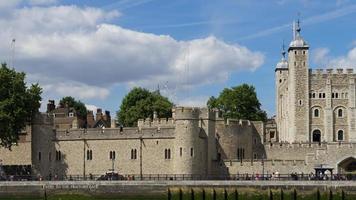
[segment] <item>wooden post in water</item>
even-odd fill
[[[179,189],[179,200],[183,200],[183,198],[182,189]]]
[[[344,197],[346,196],[344,190],[342,190],[341,199],[343,200],[347,199]]]
[[[226,189],[224,189],[224,200],[228,200],[228,195]]]
[[[333,193],[331,189],[329,189],[329,200],[333,200]]]
[[[206,196],[204,188],[203,187],[202,194],[202,200],[205,200],[206,198]]]
[[[191,192],[191,200],[194,200],[194,191],[192,187]]]
[[[236,188],[234,194],[235,194],[234,197],[235,195],[235,200],[238,200],[238,193]]]
[[[284,193],[282,188],[281,187],[280,196],[280,200],[284,200]]]
[[[293,200],[297,200],[297,192],[295,188],[294,187],[293,194]]]
[[[168,187],[168,200],[172,200],[172,195],[170,189]]]
[[[213,189],[213,200],[216,200],[216,196],[217,197],[215,189]]]
[[[269,193],[269,200],[273,200],[273,194],[270,188]]]
[[[317,198],[315,199],[320,200],[320,192],[318,188],[317,190],[316,196]]]

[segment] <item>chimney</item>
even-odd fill
[[[53,100],[49,100],[47,106],[47,113],[48,113],[52,112],[55,108],[55,101]]]
[[[97,109],[96,117],[96,121],[97,121],[101,120],[103,116],[102,111],[102,109],[100,108]]]
[[[95,124],[94,115],[93,116],[93,111],[89,110],[87,113],[87,128],[93,128]]]

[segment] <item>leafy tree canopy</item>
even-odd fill
[[[267,115],[265,111],[261,110],[260,106],[261,106],[256,94],[255,89],[252,85],[244,84],[238,86],[230,88],[225,88],[216,99],[214,96],[209,98],[207,105],[210,108],[216,108],[222,111],[223,118],[231,118],[266,121]]]
[[[83,103],[79,100],[78,101],[74,98],[70,96],[66,96],[61,99],[59,103],[61,107],[65,107],[68,106],[70,108],[74,108],[77,113],[80,117],[82,117],[86,118],[87,114],[87,110],[85,104]]]
[[[10,149],[12,145],[18,141],[20,133],[27,123],[30,123],[36,113],[37,113],[40,106],[41,96],[42,90],[38,84],[33,84],[28,88],[25,82],[25,73],[21,72],[17,72],[13,69],[9,69],[5,63],[1,64],[0,73],[0,146]]]
[[[162,118],[166,118],[171,117],[171,110],[173,106],[173,103],[169,101],[166,97],[162,96],[158,91],[154,92],[151,92],[143,88],[138,87],[132,89],[124,98],[120,107],[120,109],[117,113],[117,116],[121,125],[126,126],[133,126],[137,125],[137,119],[152,118],[153,116],[153,112],[156,111],[158,115],[158,117]]]

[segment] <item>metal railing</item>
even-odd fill
[[[302,174],[241,174],[221,175],[213,174],[209,175],[191,174],[142,174],[144,175],[136,174],[128,174],[124,175],[118,174],[107,174],[103,175],[95,174],[90,174],[85,176],[81,175],[70,175],[66,176],[50,175],[46,177],[37,176],[29,175],[6,175],[0,176],[0,181],[97,181],[118,181],[122,180],[135,181],[171,181],[194,180],[211,180],[252,181],[271,181],[275,180],[280,181],[312,181],[321,180],[319,181],[327,180],[331,181],[356,180],[356,174],[338,174],[326,175]]]

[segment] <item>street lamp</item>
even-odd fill
[[[265,156],[266,155],[262,154],[262,180],[265,180],[264,175],[264,162]]]

